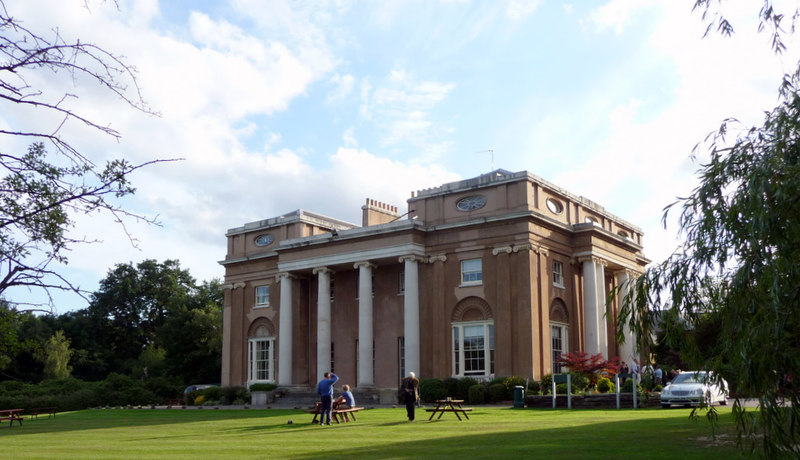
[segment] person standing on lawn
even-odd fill
[[[339,379],[336,375],[330,372],[326,372],[323,379],[318,383],[317,392],[321,399],[320,426],[323,426],[323,421],[327,425],[331,425],[332,406],[333,386]]]
[[[419,385],[419,381],[416,377],[414,372],[409,372],[409,376],[403,379],[401,383],[401,395],[402,399],[405,404],[407,411],[408,420],[412,422],[415,420],[415,407],[416,403],[419,398],[419,394],[418,389]]]

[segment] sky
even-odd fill
[[[366,197],[395,205],[404,213],[410,192],[484,174],[495,168],[531,173],[604,206],[606,210],[643,229],[645,256],[659,263],[679,245],[675,224],[661,225],[662,208],[694,189],[703,150],[692,160],[693,149],[728,116],[740,120],[743,128],[755,125],[778,103],[777,89],[783,75],[794,70],[798,57],[790,35],[789,49],[782,57],[770,52],[769,34],[757,34],[758,2],[726,1],[723,11],[735,28],[733,37],[703,36],[707,25],[690,0],[530,1],[406,1],[120,0],[116,3],[88,0],[3,0],[10,15],[31,29],[97,44],[134,64],[143,97],[158,116],[136,111],[93,82],[45,73],[30,74],[29,82],[49,97],[76,94],[64,102],[70,108],[122,133],[119,141],[72,122],[62,127],[62,134],[98,165],[110,158],[125,158],[134,163],[179,158],[138,170],[131,178],[138,192],[118,202],[128,210],[160,220],[160,227],[129,220],[126,226],[138,241],[134,247],[120,227],[105,215],[76,216],[72,235],[99,242],[72,247],[61,273],[91,292],[115,264],[176,258],[198,280],[222,278],[228,228],[302,209],[358,224]],[[0,104],[0,126],[53,130],[59,120]],[[56,313],[87,307],[86,301],[74,295],[56,296]],[[5,296],[16,301],[41,301],[42,293],[16,289]],[[28,140],[0,138],[0,150],[26,149]]]

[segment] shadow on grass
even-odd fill
[[[446,420],[432,421],[378,423],[374,426],[387,426],[406,425],[409,430],[390,429],[393,437],[371,446],[325,449],[315,453],[295,454],[291,458],[311,459],[354,458],[382,459],[395,458],[513,458],[604,459],[629,458],[698,460],[716,459],[729,460],[733,457],[743,458],[734,443],[732,415],[728,414],[721,416],[721,429],[714,440],[707,426],[690,421],[686,418],[643,417],[631,420],[597,423],[574,426],[549,428],[540,423],[563,414],[558,411],[541,411],[532,415],[530,428],[483,433],[469,429],[469,421],[459,422],[454,418],[448,424]],[[453,423],[459,424],[459,435],[421,439],[421,432],[453,427]]]
[[[190,456],[197,444],[192,438],[209,438],[213,441],[201,452],[207,456],[223,456],[239,449],[242,457],[268,454],[275,458],[401,458],[422,457],[445,458],[482,458],[529,457],[566,459],[599,458],[729,459],[738,455],[730,435],[733,425],[731,413],[721,414],[720,423],[727,443],[713,446],[708,438],[710,431],[702,420],[696,423],[689,422],[687,409],[684,417],[665,416],[680,411],[642,410],[632,413],[591,410],[544,410],[476,409],[467,421],[459,421],[454,417],[429,422],[425,416],[412,423],[405,421],[405,409],[364,410],[358,421],[322,427],[311,424],[312,415],[300,410],[96,410],[59,414],[55,419],[25,420],[24,426],[9,428],[0,424],[0,445],[17,436],[91,430],[98,430],[97,437],[107,436],[102,430],[107,428],[156,427],[153,431],[114,433],[118,443],[127,447],[143,442],[149,445],[163,441],[171,448]],[[197,427],[184,426],[192,423],[203,423]],[[35,437],[30,442],[39,443]]]
[[[167,425],[213,421],[283,417],[296,417],[306,412],[291,409],[243,410],[187,410],[171,409],[167,410],[159,409],[154,410],[146,409],[99,409],[73,412],[58,413],[56,417],[50,418],[39,418],[31,420],[26,416],[21,426],[16,423],[11,427],[0,423],[0,440],[4,436],[12,435],[39,434],[45,433],[142,426]]]

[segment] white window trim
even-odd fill
[[[553,285],[560,288],[565,288],[564,279],[564,264],[559,261],[553,261]],[[556,271],[556,266],[560,267],[558,274]],[[557,278],[556,273],[560,278],[560,282]]]
[[[458,378],[468,377],[480,379],[493,378],[495,373],[491,372],[492,366],[492,353],[489,326],[494,326],[494,320],[486,320],[482,321],[477,321],[457,322],[451,323],[450,350],[452,361],[452,376]],[[464,331],[464,327],[482,325],[484,326],[484,355],[485,357],[483,374],[465,374]],[[459,351],[458,362],[456,362],[455,351],[453,347],[454,337],[454,329],[459,327]],[[455,372],[458,368],[459,372]]]
[[[551,332],[550,347],[551,363],[551,372],[556,373],[555,365],[557,364],[553,360],[552,333],[552,328],[557,327],[562,329],[562,346],[561,355],[569,353],[569,324],[555,321],[550,321]],[[563,372],[563,368],[561,371]]]
[[[471,259],[466,259],[461,261],[461,270],[460,287],[472,286],[476,286],[483,285],[482,276],[483,271],[482,266],[482,258],[475,258]],[[476,260],[479,261],[481,265],[480,272],[480,280],[465,281],[464,263],[474,261]],[[474,271],[470,272],[465,273],[477,273]]]
[[[276,337],[252,337],[248,339],[247,376],[248,376],[247,383],[248,387],[254,383],[275,383],[275,376],[276,366],[275,353]],[[254,364],[254,355],[253,357],[255,342],[266,341],[271,342],[269,348],[267,360],[268,362],[268,374],[266,379],[257,379],[254,375],[256,371]]]
[[[269,297],[271,288],[269,284],[264,284],[266,285],[261,285],[255,286],[254,292],[255,296],[254,308],[265,308],[270,307],[270,302]],[[258,290],[263,287],[267,288],[266,302],[259,302],[259,297]]]

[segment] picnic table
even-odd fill
[[[39,408],[34,408],[27,411],[30,416],[30,419],[38,418],[39,415],[47,414],[48,418],[55,417],[57,411],[57,407],[43,407]]]
[[[4,410],[0,410],[0,422],[7,420],[11,421],[9,427],[13,426],[13,421],[18,421],[21,427],[23,418],[22,417],[22,413],[25,409],[8,409]]]
[[[350,417],[352,417],[353,421],[357,421],[355,413],[365,408],[363,407],[342,407],[338,408],[332,409],[332,418],[338,425],[341,421],[350,422]],[[307,410],[308,413],[315,414],[311,424],[316,424],[318,415],[320,418],[319,424],[323,421],[320,415],[321,407],[321,402],[317,402],[314,408]]]
[[[429,421],[431,421],[436,414],[440,414],[436,420],[440,419],[445,412],[451,412],[455,414],[459,421],[463,420],[459,414],[462,414],[468,421],[469,419],[467,412],[474,410],[471,408],[462,408],[463,400],[457,400],[449,398],[435,401],[436,406],[432,409],[426,409],[427,412],[432,412]]]

